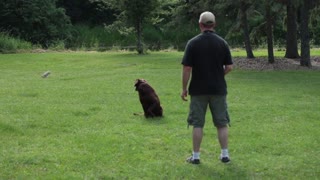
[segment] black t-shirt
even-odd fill
[[[230,51],[226,41],[219,36],[215,33],[211,31],[205,31],[188,41],[182,62],[183,65],[192,67],[192,74],[191,81],[189,87],[189,95],[227,95],[227,87],[226,82],[224,76],[224,65],[229,65],[233,64]]]

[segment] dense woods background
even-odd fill
[[[310,47],[320,46],[320,0],[314,0],[0,0],[0,52],[10,51],[10,48],[24,48],[33,47],[80,50],[133,49],[142,54],[147,49],[155,50],[168,49],[183,50],[188,39],[199,33],[198,20],[200,13],[204,11],[211,11],[216,15],[217,23],[216,32],[228,41],[229,45],[234,48],[246,48],[248,58],[254,58],[253,48],[268,48],[269,62],[273,61],[272,52],[274,48],[286,50],[286,56],[291,58],[306,57],[306,60],[301,61],[302,65],[309,66],[308,61]]]

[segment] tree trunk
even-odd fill
[[[274,59],[273,46],[273,37],[272,22],[271,9],[271,5],[269,0],[265,0],[266,20],[266,32],[267,36],[268,52],[268,62],[270,63],[274,63]]]
[[[308,26],[309,20],[310,0],[304,0],[302,5],[300,8],[300,20],[301,42],[301,54],[300,65],[302,66],[306,66],[311,68],[312,66],[310,58],[310,43],[309,45],[310,39]]]
[[[299,56],[298,50],[297,35],[297,10],[295,6],[292,1],[293,0],[287,0],[287,27],[286,46],[286,52],[285,57],[288,58],[298,58]]]
[[[245,4],[242,0],[240,3],[240,16],[242,28],[244,37],[245,45],[247,56],[247,58],[254,58],[250,41],[249,31],[247,18],[247,14],[246,9],[247,9]]]
[[[144,53],[142,39],[142,22],[140,18],[139,17],[136,24],[137,40],[137,50],[138,54],[142,54]]]

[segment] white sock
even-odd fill
[[[193,159],[200,159],[200,152],[193,152],[192,155],[193,155]]]
[[[221,149],[221,156],[224,157],[229,157],[228,149]]]

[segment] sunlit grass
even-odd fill
[[[260,72],[236,70],[227,76],[229,92],[228,100],[232,124],[230,131],[230,150],[232,163],[226,166],[217,159],[220,151],[216,137],[216,133],[208,116],[202,147],[202,165],[195,166],[185,163],[185,159],[191,152],[191,128],[187,129],[186,118],[188,110],[188,102],[183,102],[179,96],[181,88],[181,52],[154,52],[142,56],[127,52],[90,53],[77,52],[73,53],[57,53],[0,55],[0,141],[0,179],[210,179],[316,179],[319,175],[319,137],[320,77],[319,71],[276,71]],[[164,118],[146,119],[142,116],[136,116],[132,113],[143,112],[137,94],[134,90],[133,83],[136,78],[144,78],[156,89],[164,109]],[[44,71],[51,71],[51,75],[47,78],[40,77]]]
[[[231,52],[233,57],[246,57],[246,52],[242,49],[232,49]],[[254,56],[257,57],[266,57],[268,52],[267,49],[254,49],[253,52]],[[274,56],[279,58],[283,58],[284,57],[286,52],[285,49],[276,49],[275,47],[274,52]],[[320,50],[319,48],[315,48],[310,50],[310,56],[320,56]]]

